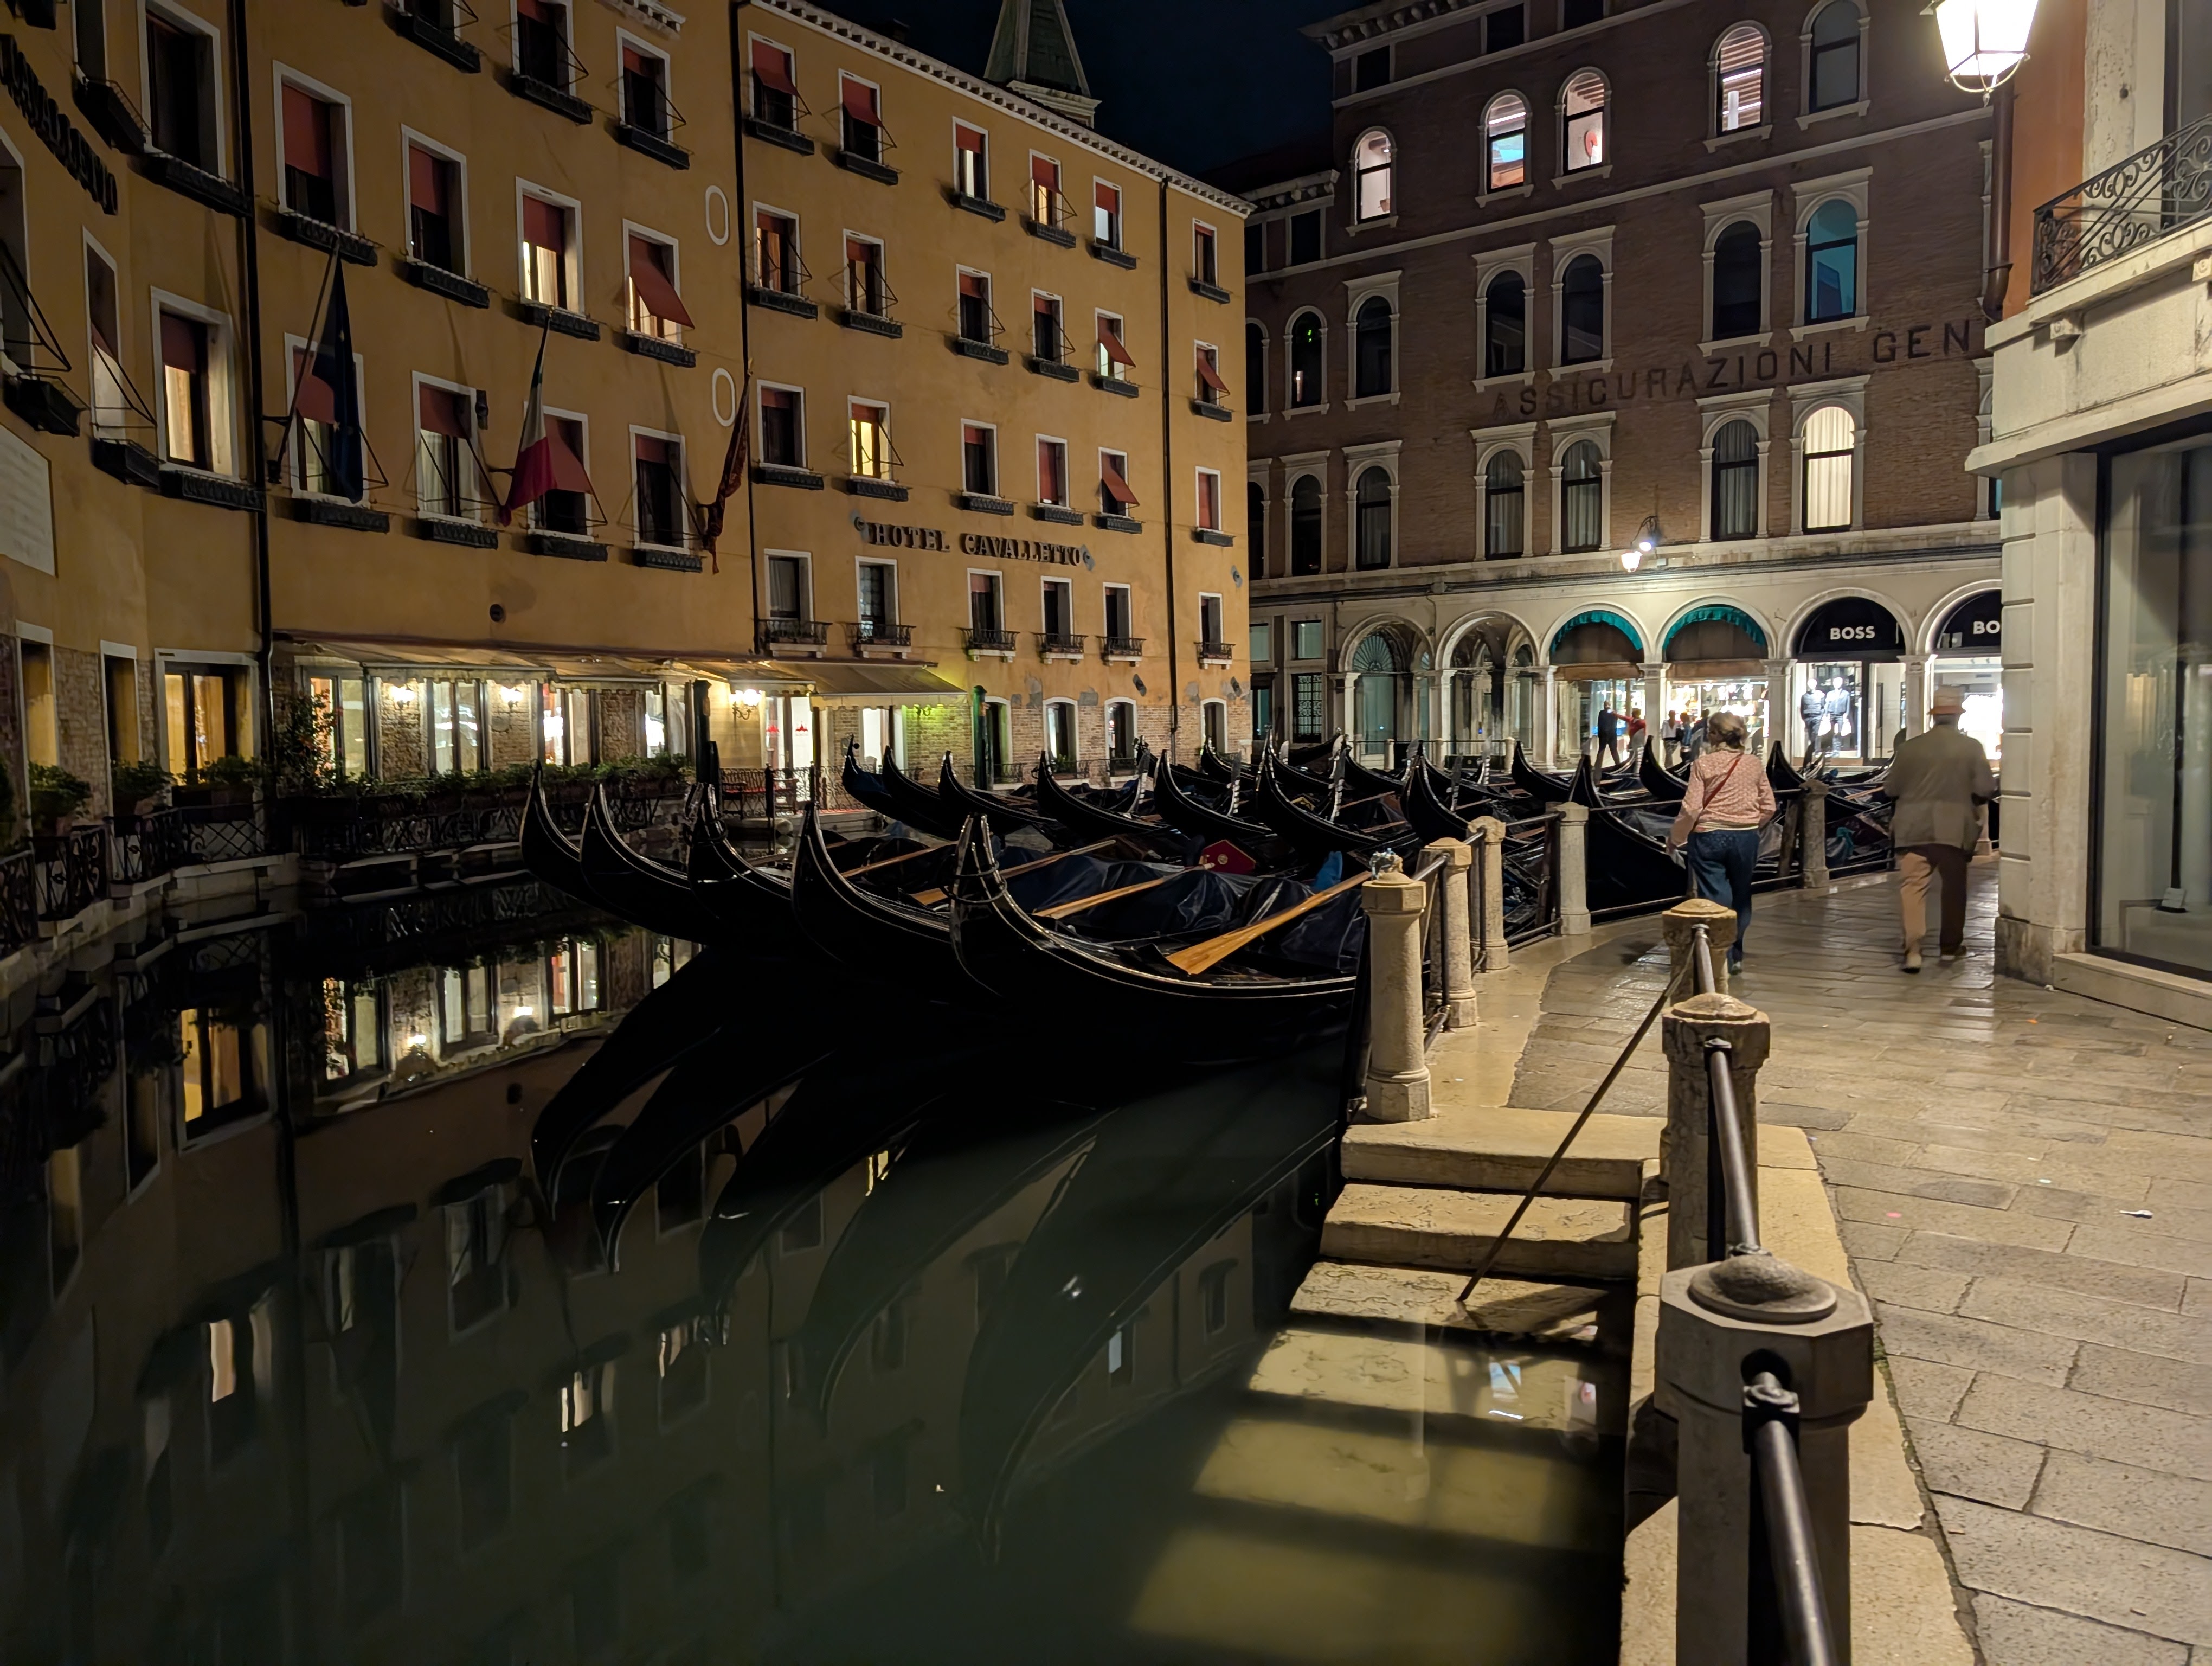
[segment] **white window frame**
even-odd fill
[[[760,120],[759,111],[753,106],[750,94],[756,90],[753,64],[753,48],[756,44],[766,46],[784,56],[793,86],[797,87],[797,55],[796,50],[772,37],[748,30],[742,70],[747,91],[744,113],[750,118]],[[793,125],[806,112],[799,107],[804,100],[794,95]]]
[[[1787,391],[1790,398],[1791,532],[1794,536],[1835,537],[1863,530],[1868,428],[1865,411],[1866,392],[1871,376],[1861,375],[1790,386]],[[1806,422],[1814,410],[1830,404],[1844,409],[1852,418],[1855,427],[1852,461],[1852,514],[1850,528],[1813,534],[1805,532],[1803,500],[1805,447],[1803,435]]]
[[[1399,459],[1402,441],[1395,439],[1343,448],[1344,467],[1345,522],[1347,531],[1347,571],[1388,571],[1400,567],[1399,528]],[[1389,480],[1389,561],[1383,569],[1358,569],[1358,483],[1370,467],[1382,467]]]
[[[885,472],[879,476],[861,477],[857,474],[857,455],[848,455],[848,471],[854,477],[874,478],[887,482],[894,480],[895,459],[891,447],[891,402],[887,398],[861,392],[850,392],[846,397],[847,410],[844,438],[849,453],[851,447],[851,430],[853,406],[858,404],[867,405],[880,413],[879,427],[884,448],[884,462]]]
[[[1115,326],[1114,334],[1126,353],[1130,352],[1127,334],[1127,320],[1126,315],[1103,308],[1094,308],[1094,330],[1090,349],[1094,364],[1099,350],[1099,337],[1104,333],[1104,325],[1109,319]],[[1134,385],[1131,367],[1125,367],[1109,359],[1106,371],[1098,373],[1109,380]]]
[[[1201,465],[1194,468],[1193,526],[1227,535],[1227,527],[1221,524],[1226,518],[1226,502],[1222,494],[1222,475],[1219,470]],[[1204,512],[1205,481],[1210,477],[1214,484],[1215,507],[1216,514],[1215,524],[1209,528],[1202,518]]]
[[[844,86],[848,82],[867,88],[874,95],[874,105],[879,118],[884,116],[884,82],[869,78],[848,70],[840,69],[837,101],[834,107],[838,143],[840,149],[844,148],[845,119]],[[874,125],[879,137],[878,143],[879,153],[892,147],[887,125],[880,119]]]
[[[1326,414],[1332,407],[1328,387],[1330,325],[1326,313],[1317,305],[1299,306],[1286,323],[1283,337],[1285,371],[1283,386],[1285,399],[1282,410],[1286,420],[1298,416]],[[1294,342],[1297,321],[1310,313],[1317,319],[1320,333],[1320,363],[1317,374],[1322,398],[1316,403],[1299,404],[1291,398],[1295,389]]]
[[[622,222],[623,271],[627,298],[631,280],[629,267],[629,244],[633,236],[666,249],[670,257],[670,280],[680,300],[684,295],[681,245],[676,237],[641,223],[626,219]],[[684,327],[679,321],[662,320],[663,325],[675,333],[657,338],[678,344],[682,343]],[[624,328],[630,329],[630,308],[625,306]]]
[[[1869,106],[1869,43],[1871,16],[1867,0],[1852,0],[1858,14],[1857,100],[1820,110],[1801,109],[1796,122],[1802,131],[1815,123],[1840,118],[1864,116]],[[1800,98],[1808,105],[1812,93],[1814,21],[1831,0],[1814,0],[1805,13],[1800,33],[1801,60],[1799,81]]]
[[[515,181],[514,205],[518,294],[526,295],[529,286],[530,263],[524,251],[529,246],[524,236],[524,199],[533,198],[562,210],[567,216],[567,247],[563,253],[565,286],[573,305],[562,307],[543,301],[529,302],[573,314],[583,314],[585,307],[582,204],[576,199],[518,177]]]
[[[955,190],[961,189],[957,181],[961,149],[958,141],[958,131],[963,128],[979,134],[982,139],[981,162],[983,192],[974,194],[978,201],[994,201],[988,194],[993,185],[991,161],[991,136],[988,129],[979,121],[956,115],[951,118],[952,130],[951,139],[954,149]]]
[[[1610,410],[1547,421],[1547,424],[1549,455],[1547,467],[1550,482],[1550,511],[1547,554],[1564,554],[1563,519],[1564,458],[1568,448],[1578,441],[1588,439],[1597,446],[1600,461],[1601,506],[1598,546],[1593,550],[1574,552],[1585,557],[1600,555],[1613,548],[1612,512],[1613,437],[1616,412]]]
[[[1221,634],[1218,639],[1223,644],[1231,647],[1233,659],[1233,645],[1230,641],[1224,596],[1219,593],[1200,592],[1196,598],[1198,603],[1196,642],[1201,645],[1207,641],[1205,632],[1206,604],[1213,603],[1218,615]]]
[[[1518,556],[1500,556],[1496,559],[1525,559],[1539,552],[1533,546],[1533,519],[1529,514],[1531,481],[1534,475],[1534,452],[1537,423],[1531,422],[1470,429],[1469,433],[1475,447],[1474,548],[1468,558],[1478,562],[1492,559],[1486,548],[1487,522],[1487,476],[1490,464],[1499,453],[1510,453],[1520,461],[1522,474],[1522,496],[1523,507],[1522,549]]]
[[[1476,200],[1479,207],[1487,205],[1490,202],[1532,196],[1534,180],[1534,102],[1516,86],[1502,88],[1484,102],[1478,119],[1477,131],[1480,148]],[[1523,177],[1521,184],[1492,189],[1490,185],[1490,112],[1500,100],[1510,95],[1521,100],[1523,112]]]
[[[236,332],[232,319],[225,313],[167,290],[149,289],[155,393],[149,401],[155,405],[156,453],[162,465],[236,479],[242,465],[239,441],[240,391],[234,361]],[[193,465],[173,460],[167,449],[166,369],[161,344],[161,316],[165,312],[188,318],[205,326],[210,331],[208,350],[210,459],[206,465]]]
[[[1400,351],[1401,320],[1399,288],[1401,271],[1390,271],[1346,281],[1347,343],[1347,392],[1345,405],[1347,410],[1375,405],[1399,405],[1402,396]],[[1389,308],[1391,335],[1389,391],[1381,394],[1361,396],[1357,392],[1359,345],[1358,316],[1369,300],[1382,299]]]
[[[422,425],[420,392],[425,386],[462,397],[473,441],[477,426],[474,404],[479,390],[419,371],[410,373],[410,429],[416,455],[411,459],[416,475],[416,512],[424,518],[475,524],[480,517],[464,514],[453,515],[424,507],[420,466]],[[472,477],[477,470],[476,447],[469,447],[470,467]],[[468,496],[481,496],[489,489],[487,483],[472,480],[478,489]]]
[[[1751,538],[1763,541],[1768,538],[1771,475],[1771,425],[1773,389],[1759,388],[1703,397],[1697,400],[1701,428],[1699,539],[1702,544],[1716,540],[1712,521],[1714,441],[1719,431],[1731,421],[1749,421],[1757,435],[1756,522]]]
[[[688,441],[683,434],[631,423],[629,429],[629,447],[632,532],[639,532],[636,478],[638,440],[650,438],[673,444],[677,453],[678,533],[679,542],[673,544],[647,544],[641,537],[637,541],[639,547],[689,552],[692,546],[693,534],[688,486]]]
[[[625,46],[634,48],[643,55],[657,58],[661,65],[663,95],[673,112],[673,58],[671,53],[633,32],[617,26],[616,30],[615,65],[618,97],[618,119],[633,127],[641,127],[628,107],[628,86],[622,76],[622,52]],[[745,70],[750,73],[750,57],[745,61]]]
[[[804,221],[799,212],[755,198],[749,212],[745,258],[746,280],[757,287],[765,288],[761,260],[759,218],[763,212],[787,221],[791,228],[790,238],[795,259],[804,266]],[[884,247],[884,240],[860,234],[850,234]],[[843,249],[840,247],[842,269]]]
[[[1704,142],[1709,155],[1724,145],[1740,142],[1764,140],[1771,136],[1774,106],[1775,59],[1773,40],[1767,27],[1755,18],[1744,15],[1727,24],[1716,35],[1708,53],[1707,135]],[[1757,32],[1761,40],[1760,79],[1760,120],[1755,124],[1724,131],[1720,125],[1721,70],[1720,53],[1725,37],[1747,23]]]
[[[1863,167],[1848,172],[1793,184],[1794,251],[1792,332],[1798,338],[1837,331],[1863,331],[1870,325],[1872,310],[1869,291],[1870,196],[1871,167]],[[1854,312],[1845,317],[1814,323],[1806,320],[1809,222],[1815,211],[1834,199],[1850,203],[1856,215]]]
[[[889,618],[883,622],[890,625],[900,623],[901,587],[897,561],[894,558],[868,555],[854,556],[854,580],[855,614],[860,611],[859,602],[863,588],[861,581],[862,570],[872,566],[887,569],[890,575],[888,588]]]
[[[1049,755],[1050,715],[1054,708],[1065,708],[1069,714],[1069,732],[1075,750],[1067,756],[1067,761],[1076,763],[1079,771],[1084,754],[1080,729],[1080,708],[1075,700],[1062,696],[1048,697],[1043,703],[1040,738],[1045,744],[1042,749]],[[1052,761],[1058,763],[1060,757],[1054,755]]]
[[[1206,739],[1206,712],[1217,708],[1221,714],[1220,722],[1224,756],[1227,754],[1232,745],[1229,723],[1228,702],[1218,697],[1210,697],[1200,700],[1200,734],[1202,744]],[[1224,1264],[1233,1267],[1234,1262]]]
[[[1709,331],[1712,329],[1715,301],[1714,273],[1717,243],[1723,234],[1739,222],[1750,222],[1759,231],[1760,241],[1760,313],[1763,328],[1751,336],[1702,340],[1698,347],[1700,356],[1712,356],[1724,348],[1770,347],[1775,343],[1777,329],[1771,301],[1773,192],[1771,188],[1699,204],[1704,221],[1703,256],[1703,295],[1700,329]]]
[[[116,337],[114,358],[118,373],[127,362],[125,341],[125,296],[120,280],[119,268],[113,256],[86,228],[82,232],[82,250],[88,257],[96,256],[110,272],[114,299]],[[95,435],[100,433],[98,390],[91,368],[97,363],[98,349],[93,328],[89,258],[80,275],[85,307],[88,403],[86,416]]]
[[[1221,276],[1223,240],[1217,228],[1210,222],[1194,219],[1190,223],[1192,264],[1192,276],[1196,281],[1211,283],[1217,288],[1224,288],[1220,280]],[[1200,276],[1199,254],[1201,245],[1201,236],[1211,239],[1214,252],[1214,275],[1210,278]]]
[[[1130,583],[1124,581],[1104,581],[1101,587],[1101,600],[1102,641],[1111,635],[1112,610],[1108,601],[1112,592],[1121,591],[1127,599],[1125,608],[1127,636],[1136,638],[1133,589]]]
[[[817,617],[817,594],[812,569],[812,555],[811,550],[779,548],[763,548],[763,559],[775,558],[794,560],[799,563],[800,587],[799,623],[813,623]],[[765,606],[773,608],[772,594],[764,592],[763,600]]]
[[[1114,179],[1094,174],[1092,178],[1093,189],[1089,222],[1091,239],[1103,246],[1126,253],[1127,192],[1126,187]],[[1097,238],[1097,190],[1103,185],[1114,192],[1115,205],[1113,214],[1114,235],[1110,240]]]
[[[988,496],[1004,502],[1004,476],[999,425],[994,422],[962,416],[956,420],[954,438],[956,449],[954,477],[961,482],[960,491],[963,496]],[[990,435],[992,489],[988,494],[972,492],[966,483],[965,457],[965,433],[971,427]]]
[[[848,310],[860,310],[851,287],[851,274],[848,245],[853,242],[866,243],[875,248],[878,255],[878,267],[888,274],[887,242],[883,237],[847,228],[841,230],[837,252],[840,258],[840,287]],[[749,236],[754,241],[754,253],[757,259],[757,220],[748,231]],[[781,214],[783,210],[757,204],[755,208],[769,207],[770,212]],[[798,248],[797,233],[794,229],[794,246]],[[790,216],[796,228],[797,216]]]
[[[305,437],[295,435],[296,442],[288,447],[286,462],[286,483],[289,489],[298,495],[331,502],[354,502],[312,490],[305,485]],[[293,411],[299,390],[295,354],[301,351],[313,357],[317,344],[289,332],[283,337],[286,400],[286,411]],[[358,350],[354,354],[357,423],[367,435],[365,357]]]
[[[1058,182],[1052,189],[1058,198],[1062,210],[1067,207],[1065,188],[1066,173],[1063,165],[1057,157],[1031,148],[1028,152],[1028,163],[1023,180],[1023,198],[1025,216],[1038,223],[1065,229],[1048,219],[1039,221],[1028,211],[1036,206],[1032,193],[1036,188],[1034,163],[1041,160],[1049,164]],[[1048,214],[1053,205],[1048,203],[1046,206]]]
[[[1577,180],[1608,179],[1613,165],[1613,79],[1596,64],[1584,63],[1562,76],[1554,100],[1553,134],[1559,140],[1559,170],[1553,181],[1555,190]],[[1605,88],[1605,96],[1601,108],[1603,136],[1601,161],[1582,167],[1569,167],[1565,138],[1566,100],[1570,86],[1585,73],[1596,74]]]
[[[1113,712],[1117,707],[1128,710],[1130,733],[1136,745],[1143,745],[1139,726],[1139,708],[1136,702],[1126,697],[1115,697],[1104,702],[1101,714],[1104,723],[1102,743],[1105,749],[1105,757],[1109,760],[1117,756],[1133,757],[1135,753],[1117,755],[1112,751]]]
[[[1364,128],[1354,139],[1348,155],[1346,173],[1350,190],[1352,212],[1346,223],[1348,230],[1355,234],[1366,229],[1390,227],[1396,223],[1398,197],[1395,186],[1399,155],[1395,136],[1387,127],[1378,124]],[[1386,196],[1389,206],[1377,215],[1364,215],[1362,197],[1363,172],[1359,161],[1360,152],[1370,138],[1380,136],[1389,150]]]
[[[276,176],[278,202],[283,203],[286,139],[283,92],[288,85],[343,110],[344,128],[342,159],[344,222],[338,229],[358,236],[360,226],[355,146],[356,110],[350,96],[307,74],[276,61],[271,65],[275,112],[274,131]],[[91,0],[73,0],[73,4],[91,3]]]
[[[228,181],[230,178],[229,132],[223,116],[228,108],[224,81],[225,60],[222,28],[179,5],[166,3],[164,0],[138,0],[138,27],[136,45],[140,63],[139,109],[150,112],[155,106],[151,91],[152,55],[147,47],[149,18],[158,18],[169,27],[199,34],[212,43],[208,56],[212,84],[210,119],[214,127],[214,154],[218,162],[217,175]],[[112,41],[109,54],[111,75],[114,63]]]
[[[799,461],[794,464],[771,462],[766,458],[763,445],[757,453],[759,461],[769,467],[793,467],[805,470],[809,468],[808,402],[806,389],[802,386],[762,380],[756,386],[755,435],[764,435],[765,393],[770,390],[794,394],[798,400],[798,417],[796,433]]]
[[[563,81],[559,90],[573,94],[574,85],[574,61],[577,58],[574,40],[574,0],[570,0],[562,8],[562,39],[567,51],[562,62]],[[510,0],[510,71],[521,73],[520,0]]]
[[[1611,293],[1613,273],[1613,225],[1588,228],[1548,240],[1552,325],[1550,333],[1550,367],[1561,377],[1600,376],[1611,374],[1615,337]],[[1564,280],[1565,271],[1574,259],[1586,253],[1596,257],[1602,274],[1602,348],[1599,358],[1569,364],[1565,362]]]
[[[1097,449],[1097,480],[1101,505],[1097,513],[1131,520],[1137,517],[1124,515],[1125,508],[1142,507],[1140,503],[1117,506],[1110,512],[1103,508],[1105,471],[1106,461],[1109,457],[1120,459],[1119,471],[1125,483],[1129,485],[1133,496],[1133,486],[1130,480],[1130,454],[1127,450],[1107,446],[1099,446]]]
[[[1038,448],[1048,444],[1059,447],[1063,499],[1056,501],[1046,498],[1043,494],[1043,479],[1040,456],[1033,451],[1032,462],[1036,473],[1036,495],[1034,501],[1040,505],[1072,509],[1072,480],[1068,470],[1069,443],[1063,437],[1039,433],[1035,436]]]
[[[1528,384],[1534,375],[1537,344],[1528,317],[1536,292],[1533,274],[1537,244],[1531,242],[1473,254],[1476,314],[1474,389],[1479,392],[1493,387],[1512,387]],[[1524,289],[1523,370],[1492,378],[1487,373],[1488,291],[1493,280],[1509,271],[1520,276]]]
[[[454,210],[457,221],[460,276],[470,276],[474,272],[472,238],[469,205],[469,173],[466,155],[403,124],[399,129],[400,159],[399,203],[403,227],[402,248],[411,244],[411,165],[408,157],[410,147],[419,148],[453,165],[459,200]],[[518,252],[520,241],[518,219]]]

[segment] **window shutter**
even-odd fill
[[[1202,349],[1197,351],[1197,372],[1202,382],[1214,392],[1225,395],[1228,391],[1226,385],[1220,376],[1212,354]]]
[[[984,147],[984,136],[981,131],[956,123],[956,146],[962,151],[981,154]]]
[[[427,384],[420,386],[418,395],[418,421],[422,432],[435,434],[466,441],[471,435],[462,394]]]
[[[629,240],[629,264],[630,277],[647,309],[656,317],[690,327],[693,323],[663,264],[670,259],[671,252],[666,246],[633,234]]]
[[[796,97],[798,92],[793,81],[790,56],[779,48],[757,40],[752,43],[751,59],[754,72],[763,83],[773,90]]]
[[[641,464],[650,464],[667,466],[672,464],[671,442],[664,439],[640,435],[635,440],[636,460]]]
[[[975,425],[963,424],[963,445],[978,447],[988,445],[987,430]]]
[[[1034,184],[1048,190],[1057,190],[1060,183],[1060,170],[1057,163],[1045,157],[1033,155],[1030,163],[1031,178]]]
[[[1110,213],[1118,211],[1120,204],[1120,193],[1117,188],[1103,183],[1098,183],[1095,188],[1095,204],[1098,209]]]
[[[165,312],[161,316],[161,344],[164,366],[197,374],[205,370],[205,338],[204,326],[179,315]]]
[[[534,246],[562,252],[566,252],[567,214],[560,207],[539,198],[526,197],[523,201],[524,234],[526,240]]]
[[[642,75],[650,74],[653,64],[657,64],[657,60],[649,61],[647,55],[635,47],[626,44],[622,48],[622,67],[625,72]]]
[[[1109,496],[1120,506],[1134,506],[1137,502],[1123,473],[1123,460],[1109,454],[1101,458],[1102,482]]]
[[[410,206],[441,217],[448,215],[448,166],[443,159],[417,146],[409,146]]]
[[[283,90],[286,165],[327,179],[332,176],[331,106],[295,87],[287,84]]]
[[[1119,321],[1101,315],[1097,323],[1097,342],[1106,351],[1109,359],[1121,365],[1133,368],[1134,362],[1128,353],[1121,337]]]
[[[857,120],[872,126],[881,126],[877,89],[853,78],[844,77],[842,82],[842,102],[845,110]]]
[[[963,272],[959,274],[959,292],[963,296],[981,300],[988,297],[988,280],[981,275]]]

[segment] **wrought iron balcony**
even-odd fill
[[[1197,657],[1202,664],[1209,663],[1226,665],[1231,661],[1231,648],[1225,641],[1202,640],[1197,646]]]
[[[822,647],[827,642],[828,622],[784,617],[771,617],[760,621],[760,635],[763,642]]]
[[[854,650],[860,652],[872,648],[906,649],[912,645],[912,628],[911,624],[875,620],[854,622],[848,626]]]
[[[1104,659],[1109,660],[1125,660],[1133,661],[1142,659],[1144,639],[1128,636],[1109,635],[1102,638],[1102,653]]]
[[[2042,293],[2196,222],[2212,210],[2212,116],[2193,122],[2037,209],[2030,294]]]
[[[1036,633],[1040,656],[1045,659],[1066,658],[1079,660],[1084,654],[1085,635],[1072,633],[1046,631]]]
[[[964,632],[966,648],[971,653],[987,653],[1011,654],[1015,648],[1015,633],[1006,629],[969,626]]]

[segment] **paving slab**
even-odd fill
[[[1499,1107],[1452,1109],[1418,1122],[1357,1124],[1347,1129],[1342,1145],[1343,1175],[1348,1180],[1526,1193],[1574,1124],[1574,1117],[1563,1112]],[[1545,1187],[1546,1195],[1632,1200],[1638,1193],[1643,1163],[1657,1158],[1661,1126],[1656,1119],[1598,1114],[1581,1129]]]
[[[1297,1401],[1316,1411],[1356,1410],[1398,1414],[1429,1425],[1509,1438],[1529,1432],[1592,1435],[1619,1432],[1625,1423],[1625,1365],[1583,1353],[1529,1352],[1516,1359],[1489,1349],[1455,1347],[1438,1338],[1418,1339],[1294,1324],[1279,1332],[1255,1367],[1247,1386],[1254,1395]]]
[[[1611,1326],[1604,1323],[1609,1310],[1622,1307],[1626,1292],[1595,1286],[1539,1283],[1496,1277],[1486,1279],[1467,1304],[1458,1298],[1466,1280],[1463,1274],[1416,1268],[1399,1268],[1323,1260],[1314,1263],[1291,1304],[1293,1316],[1377,1321],[1485,1335],[1518,1336],[1547,1342],[1596,1345]]]
[[[1327,1258],[1470,1272],[1480,1265],[1521,1200],[1516,1195],[1356,1183],[1346,1184],[1324,1223],[1320,1249]],[[1496,1270],[1512,1276],[1543,1278],[1629,1279],[1636,1271],[1636,1242],[1632,1205],[1619,1201],[1540,1197],[1534,1200],[1498,1254]]]

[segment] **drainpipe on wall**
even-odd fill
[[[1990,152],[1989,264],[1984,271],[1981,304],[1985,318],[1993,322],[2002,318],[2012,268],[2011,233],[2011,201],[2013,192],[2014,82],[2008,82],[1996,88],[1991,98],[1993,121]]]
[[[260,687],[258,755],[266,761],[275,741],[276,724],[272,671],[273,631],[266,447],[262,417],[263,361],[258,258],[258,226],[250,88],[255,86],[247,35],[246,0],[229,0],[228,12],[233,60],[234,130],[238,174],[249,204],[241,221],[242,277],[248,388],[250,479],[259,495],[259,506],[253,513],[255,547],[257,633],[256,664]]]
[[[730,238],[738,244],[740,264],[740,368],[737,422],[741,427],[749,421],[750,404],[750,301],[746,295],[744,264],[750,255],[752,228],[746,191],[745,153],[746,77],[749,72],[744,45],[742,15],[750,0],[733,0],[731,9],[732,82],[737,197],[730,207]],[[754,654],[763,654],[765,646],[761,638],[761,574],[751,461],[749,454],[744,483],[747,526],[747,551],[754,635]],[[750,435],[750,444],[757,445],[759,435]]]
[[[1173,506],[1176,494],[1171,440],[1173,399],[1168,383],[1171,350],[1169,222],[1168,201],[1172,184],[1164,173],[1160,178],[1159,217],[1160,243],[1162,448],[1163,477],[1162,521],[1164,545],[1164,575],[1167,596],[1170,711],[1167,756],[1171,762],[1178,754],[1181,705],[1177,627],[1179,602],[1175,577],[1175,540]]]

